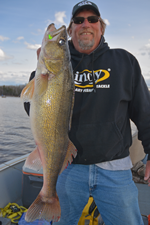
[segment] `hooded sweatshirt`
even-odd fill
[[[92,164],[124,158],[129,155],[129,148],[132,144],[132,140],[130,124],[130,119],[136,124],[139,132],[138,137],[142,142],[146,154],[150,154],[150,95],[146,84],[141,74],[141,71],[138,63],[135,57],[128,52],[122,49],[110,49],[102,36],[99,46],[90,54],[83,54],[77,51],[70,41],[69,44],[72,66],[74,71],[75,91],[75,102],[73,112],[71,129],[69,133],[70,140],[73,142],[77,149],[78,153],[76,157],[72,162],[76,164]]]

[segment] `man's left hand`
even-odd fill
[[[150,160],[148,160],[146,164],[146,167],[144,180],[148,180],[148,184],[149,182],[148,186],[150,186]]]

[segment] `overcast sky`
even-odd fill
[[[55,23],[56,28],[58,28],[62,25],[68,25],[70,20],[72,8],[79,1],[71,0],[25,0],[0,0],[0,85],[18,85],[27,83],[31,72],[35,70],[37,62],[36,55],[36,50],[41,44],[45,29],[51,22]],[[107,25],[105,35],[105,39],[111,48],[122,48],[132,53],[138,60],[144,77],[148,86],[150,86],[150,0],[107,0],[103,1],[99,0],[95,0],[94,3],[96,3],[100,10],[101,16],[105,21]]]

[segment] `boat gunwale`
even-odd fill
[[[0,165],[0,172],[6,169],[19,163],[26,160],[26,159],[30,153],[25,155],[24,155],[11,160],[5,162],[1,164]]]

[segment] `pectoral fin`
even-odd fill
[[[43,68],[42,70],[37,69],[37,73],[36,84],[36,93],[39,97],[40,96],[45,93],[45,92],[47,89],[48,85],[48,81],[49,75],[47,69]]]
[[[34,86],[35,78],[31,80],[25,87],[22,91],[21,94],[21,99],[23,99],[23,102],[30,102],[32,98],[34,91]]]
[[[68,147],[65,159],[62,167],[60,173],[61,174],[66,167],[67,169],[68,163],[69,162],[71,164],[73,160],[73,156],[75,158],[77,154],[77,150],[73,143],[69,140],[68,145]]]

